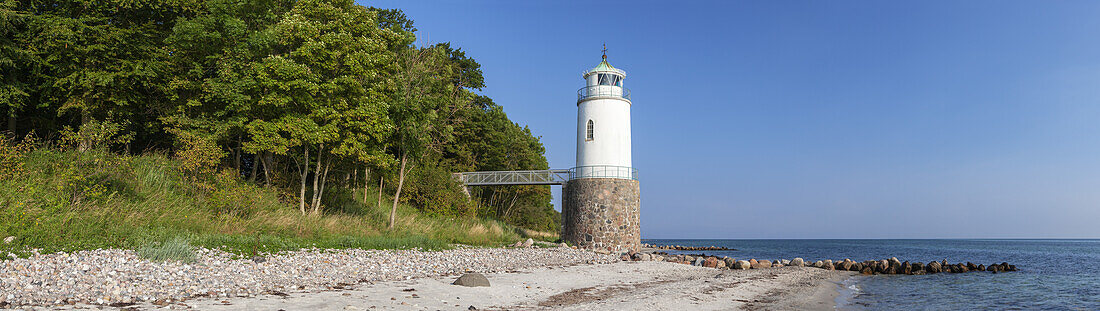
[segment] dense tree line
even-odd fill
[[[533,229],[556,230],[559,219],[551,207],[548,187],[520,186],[473,190],[475,200],[469,200],[451,177],[452,172],[472,170],[547,169],[543,146],[529,130],[509,120],[497,103],[475,92],[485,86],[479,64],[449,43],[417,44],[414,23],[400,11],[362,7],[349,0],[0,0],[0,109],[6,117],[6,130],[19,137],[31,133],[45,140],[71,145],[80,150],[104,147],[127,153],[167,150],[181,159],[185,168],[201,176],[203,171],[228,170],[256,183],[284,188],[302,214],[323,213],[335,189],[360,194],[363,201],[372,201],[371,188],[393,194],[385,208],[395,209],[399,202],[407,202],[432,215],[492,217]]]

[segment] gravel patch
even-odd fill
[[[261,294],[277,294],[299,291],[339,289],[353,284],[458,274],[466,272],[491,273],[537,267],[620,262],[617,256],[561,247],[557,248],[466,248],[442,251],[396,250],[364,250],[356,249],[338,250],[306,249],[252,258],[235,259],[233,254],[211,249],[197,249],[195,262],[188,264],[176,262],[154,262],[140,258],[131,250],[108,249],[36,255],[29,258],[0,261],[0,307],[32,305],[51,306],[81,303],[107,305],[124,305],[140,302],[164,304],[196,297],[251,297]]]

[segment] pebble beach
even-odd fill
[[[214,249],[198,249],[195,261],[187,264],[176,262],[155,262],[143,259],[131,250],[105,249],[65,253],[43,254],[0,261],[0,308],[26,306],[53,307],[78,304],[117,306],[145,303],[163,306],[193,298],[252,297],[259,295],[283,295],[292,291],[335,290],[357,284],[451,275],[469,272],[490,273],[544,267],[613,263],[619,261],[618,256],[560,247],[546,248],[464,248],[441,251],[402,250],[363,250],[357,249],[335,250],[310,249],[244,258]]]

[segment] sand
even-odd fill
[[[723,270],[663,262],[620,262],[622,263],[536,268],[512,272],[486,274],[492,287],[466,287],[450,285],[458,276],[444,276],[356,285],[342,290],[291,293],[243,298],[208,298],[190,299],[173,307],[203,310],[467,310],[471,306],[481,310],[625,310],[629,309],[662,310],[834,310],[839,283],[855,273],[800,267],[788,267],[752,270]],[[145,304],[134,306],[141,310],[158,309],[154,305]]]

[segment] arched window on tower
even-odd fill
[[[586,127],[586,141],[593,141],[594,139],[594,123],[592,120],[588,120]]]

